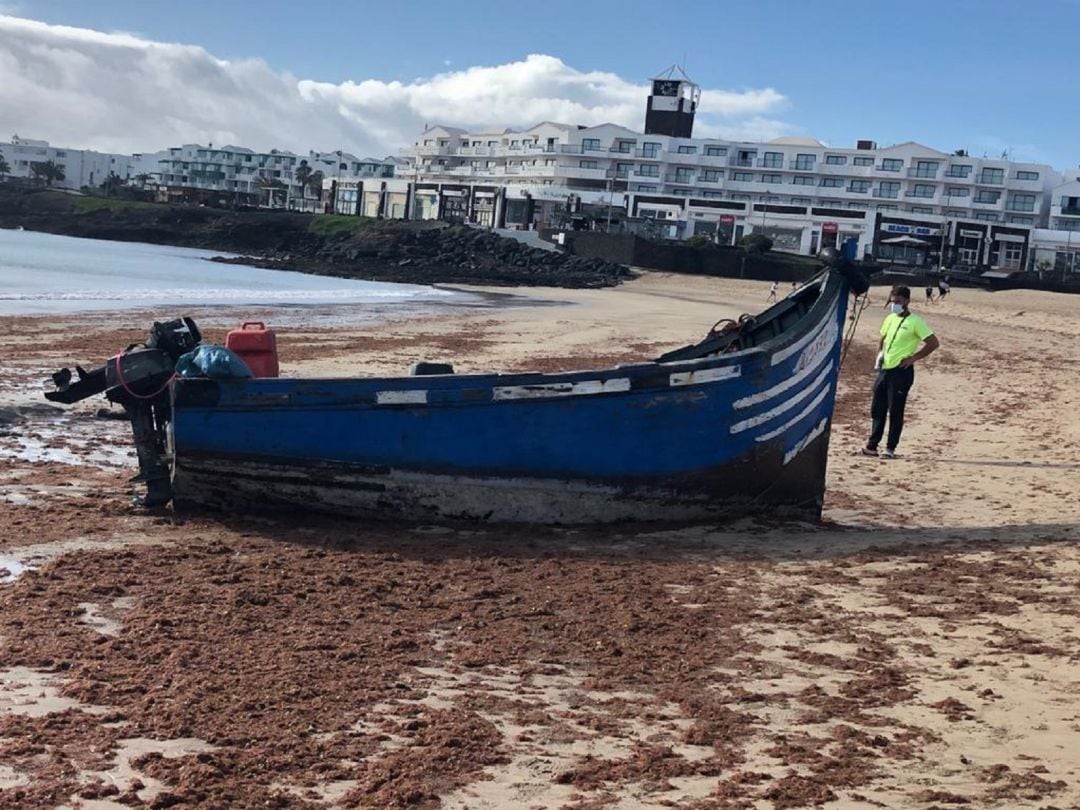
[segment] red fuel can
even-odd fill
[[[241,327],[230,331],[226,338],[226,347],[241,357],[245,362],[255,377],[279,377],[279,364],[275,333],[266,327],[263,322],[244,322]]]

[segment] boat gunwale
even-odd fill
[[[615,378],[674,370],[693,371],[738,364],[783,350],[808,334],[821,321],[843,290],[843,275],[837,271],[824,270],[804,286],[819,284],[818,297],[797,322],[783,332],[757,345],[736,352],[715,354],[703,357],[668,361],[648,360],[595,369],[579,369],[557,372],[504,372],[490,371],[428,375],[243,378],[237,379],[177,378],[172,385],[175,407],[176,389],[183,385],[212,383],[228,386],[258,386],[269,393],[279,386],[299,384],[308,387],[325,384],[384,384],[396,391],[426,390],[436,386],[448,390],[467,388],[469,383],[482,383],[479,387],[522,386]],[[632,391],[599,392],[595,395],[606,396],[633,393]],[[698,382],[697,385],[722,384],[728,380]],[[415,407],[417,403],[399,403],[399,407]],[[230,403],[229,407],[245,407],[237,403]],[[182,410],[190,406],[179,402]],[[274,404],[267,402],[257,406]]]

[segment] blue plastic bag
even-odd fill
[[[250,378],[254,375],[241,357],[226,347],[210,344],[202,344],[193,351],[183,355],[177,360],[176,371],[178,376],[186,378],[207,377],[213,379],[229,379]]]

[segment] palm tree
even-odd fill
[[[306,189],[313,172],[306,159],[302,159],[299,165],[295,171],[295,176],[300,188],[302,197],[301,210],[306,210]]]
[[[66,178],[64,166],[51,161],[41,162],[32,162],[30,165],[31,172],[39,179],[44,181],[47,186],[51,186],[54,181],[62,181]]]
[[[307,182],[307,187],[311,189],[315,197],[316,201],[321,202],[324,174],[321,170],[317,170],[312,172]]]
[[[6,175],[11,171],[11,167],[7,162],[3,154],[4,153],[0,153],[0,183],[4,180]]]

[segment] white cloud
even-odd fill
[[[469,128],[529,126],[545,119],[584,125],[611,122],[640,130],[647,86],[629,82],[610,72],[580,72],[554,56],[535,54],[507,64],[452,70],[408,83],[368,79],[337,84],[295,77],[272,69],[262,60],[225,61],[199,47],[150,41],[135,35],[58,26],[0,15],[0,132],[47,139],[57,144],[120,152],[150,151],[187,142],[235,143],[259,149],[282,147],[296,150],[345,148],[358,153],[388,155],[412,142],[426,124],[439,123]],[[738,91],[706,89],[702,94],[697,134],[741,138],[773,137],[792,128],[770,116],[787,104],[781,93],[769,88]]]

